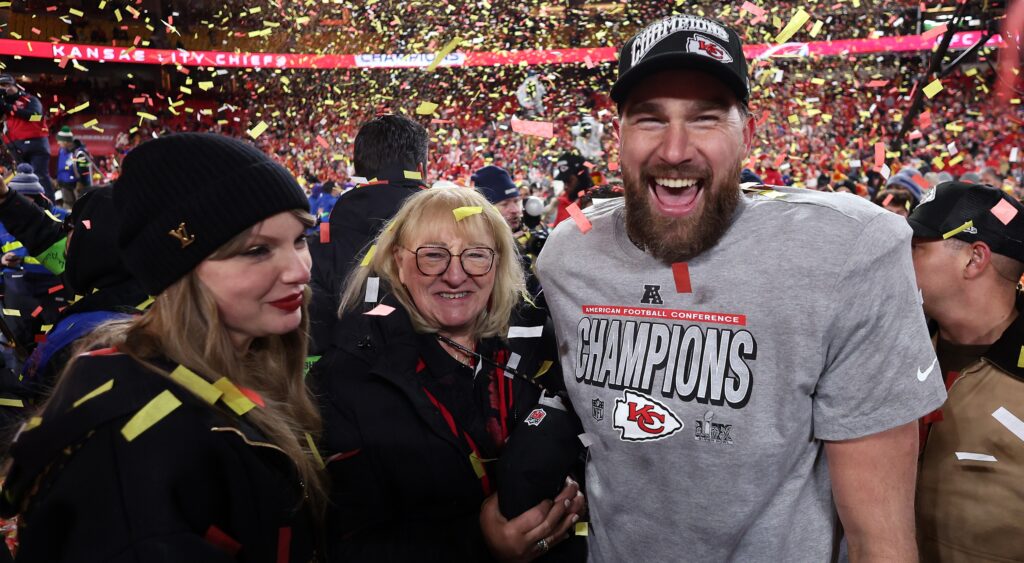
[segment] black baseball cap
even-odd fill
[[[915,237],[935,239],[944,238],[954,238],[970,243],[980,241],[986,243],[993,252],[1024,262],[1024,205],[1002,190],[986,185],[953,181],[939,184],[931,190],[925,192],[920,202],[907,218]],[[1002,222],[1012,215],[1007,223]],[[963,229],[970,220],[970,225]],[[1000,213],[1002,219],[995,213]]]
[[[675,69],[696,69],[714,75],[733,90],[739,100],[745,105],[749,102],[749,81],[746,61],[739,35],[725,24],[713,19],[692,15],[674,15],[650,24],[625,43],[620,51],[618,65],[618,77],[611,91],[611,98],[621,106],[630,90],[644,78],[658,72]]]
[[[5,74],[0,74],[0,86],[12,85],[16,85],[16,80],[12,75],[4,73]]]
[[[555,180],[566,181],[573,176],[582,176],[586,169],[586,161],[581,155],[574,153],[568,152],[562,154],[559,158],[556,164],[556,173],[554,177]]]

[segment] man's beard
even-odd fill
[[[710,169],[690,166],[674,167],[659,167],[640,173],[623,169],[627,234],[634,243],[659,260],[668,264],[689,261],[715,245],[727,230],[740,197],[739,182],[742,160],[738,161],[717,178]],[[698,209],[683,217],[664,217],[654,210],[648,198],[656,197],[649,186],[649,180],[656,177],[677,177],[700,178],[703,183]]]

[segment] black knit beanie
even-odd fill
[[[308,201],[295,179],[285,168],[254,147],[237,139],[206,133],[179,133],[144,142],[124,158],[121,175],[114,184],[114,202],[122,218],[118,242],[126,266],[151,295],[156,295],[184,276],[223,245],[248,228],[280,212],[296,209],[308,210]]]

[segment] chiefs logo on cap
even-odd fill
[[[694,33],[692,37],[687,40],[686,50],[690,53],[700,54],[724,63],[733,63],[733,57],[728,53],[724,47],[715,41],[703,35]]]

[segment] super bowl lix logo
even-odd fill
[[[616,399],[613,416],[613,426],[620,430],[620,439],[627,441],[643,441],[658,440],[669,436],[682,429],[684,425],[672,411],[662,404],[651,397],[627,389],[621,398]]]
[[[700,441],[714,443],[729,444],[733,444],[732,429],[732,424],[717,423],[711,422],[714,416],[713,412],[709,410],[704,415],[702,420],[695,420],[695,428],[694,439]]]

